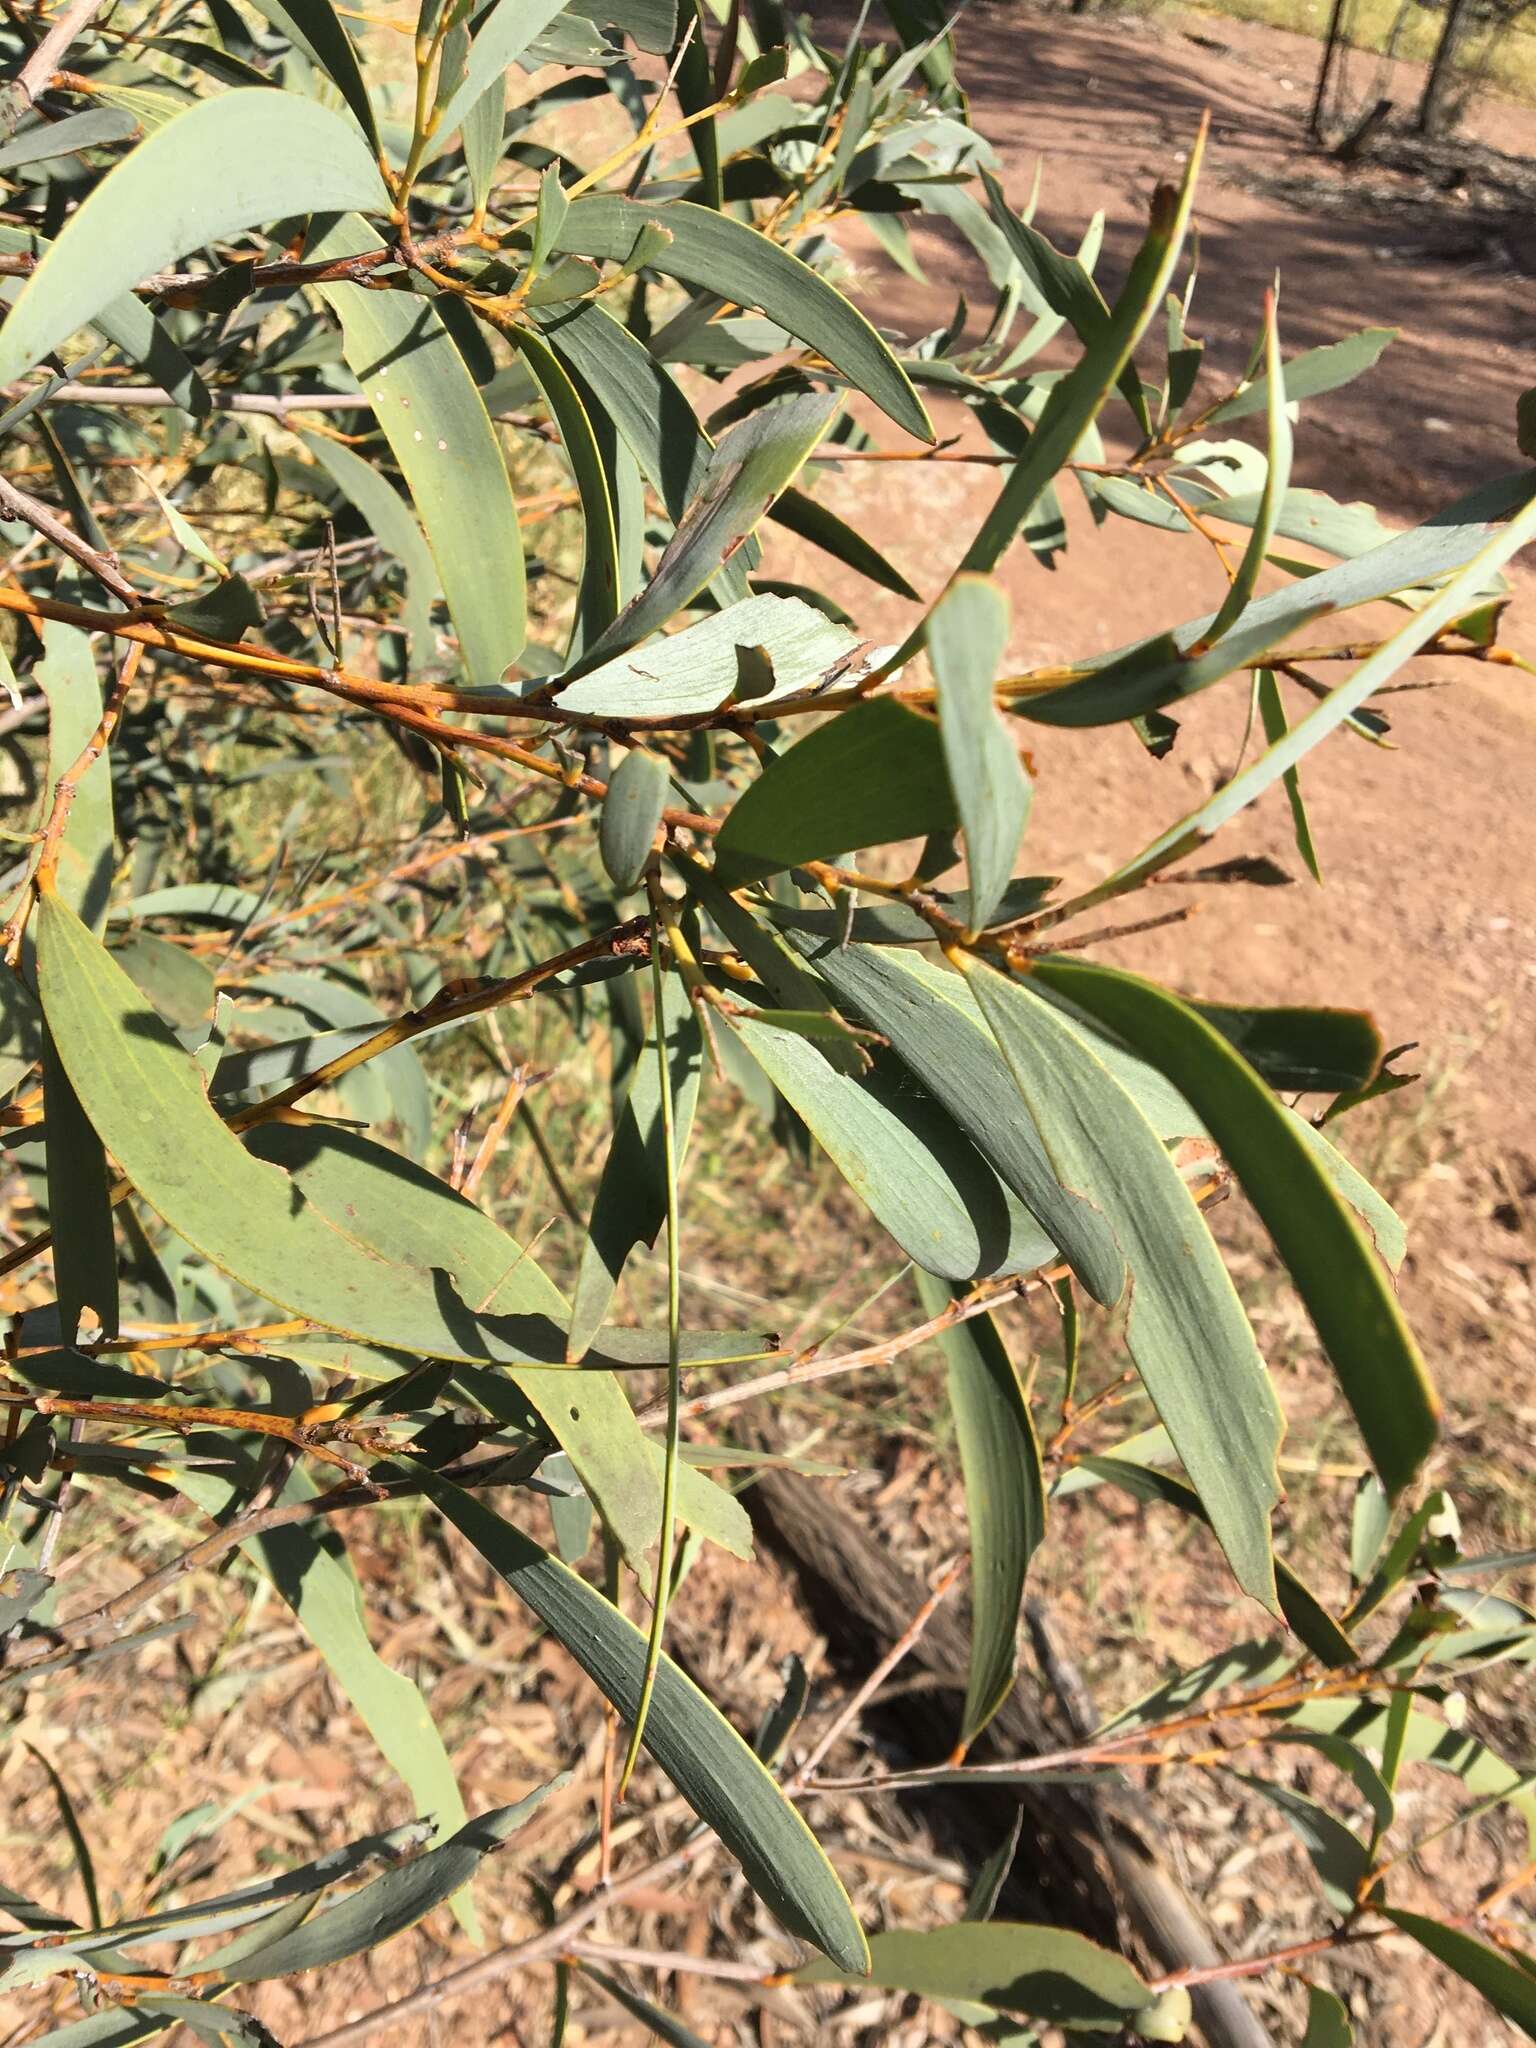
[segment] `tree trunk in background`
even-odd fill
[[[1425,134],[1439,133],[1442,124],[1445,89],[1450,77],[1453,57],[1469,0],[1447,0],[1445,23],[1430,68],[1416,122],[1418,132]]]
[[[1343,16],[1347,0],[1333,0],[1329,23],[1320,62],[1315,92],[1308,124],[1308,132],[1315,140],[1322,141],[1322,126],[1328,90],[1342,32]]]

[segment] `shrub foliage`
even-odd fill
[[[1070,1754],[1088,1780],[1235,1737],[1318,1869],[1317,1948],[1406,1934],[1535,2034],[1536,1980],[1493,1899],[1448,1899],[1434,1920],[1398,1905],[1400,1774],[1426,1764],[1461,1776],[1470,1811],[1534,1803],[1525,1778],[1456,1728],[1457,1684],[1536,1639],[1419,1476],[1436,1440],[1436,1396],[1393,1289],[1403,1227],[1335,1145],[1334,1117],[1399,1084],[1359,1012],[1210,1003],[1097,962],[1093,945],[1158,880],[1262,881],[1228,827],[1266,790],[1290,803],[1300,864],[1317,873],[1300,772],[1313,746],[1379,738],[1378,693],[1410,659],[1496,652],[1504,564],[1536,530],[1529,478],[1504,477],[1408,533],[1289,477],[1298,405],[1369,368],[1391,336],[1378,328],[1285,360],[1273,298],[1237,382],[1201,376],[1192,234],[1203,133],[1152,196],[1144,239],[1113,296],[1097,280],[1098,219],[1073,254],[1046,239],[969,115],[951,33],[902,0],[879,35],[827,31],[776,2],[425,0],[414,26],[313,0],[76,5],[9,13],[0,175],[7,727],[25,780],[8,835],[0,1077],[11,1193],[0,1597],[6,1684],[40,1689],[193,1618],[173,1595],[236,1552],[288,1602],[400,1782],[401,1829],[131,1922],[80,1926],[8,1888],[0,1976],[11,1992],[73,1977],[87,2014],[38,2040],[266,2039],[242,1988],[356,1956],[448,1900],[473,1933],[476,1865],[514,1840],[543,1795],[469,1818],[427,1699],[372,1650],[334,1513],[405,1502],[480,1555],[579,1665],[629,1734],[704,1824],[661,1845],[669,1869],[718,1838],[784,1933],[783,1964],[806,1986],[868,1981],[936,2000],[984,2038],[1033,2039],[1030,2023],[1175,2041],[1191,2021],[1191,1972],[989,1916],[867,1935],[805,1815],[826,1746],[794,1748],[798,1693],[750,1744],[668,1655],[667,1604],[702,1543],[751,1556],[751,1523],[729,1484],[732,1410],[941,1340],[971,1529],[969,1686],[950,1776],[1016,1684],[1021,1597],[1061,1488],[1108,1487],[1207,1527],[1233,1580],[1231,1649],[1126,1708]],[[858,1200],[906,1304],[884,1344],[783,1351],[776,1331],[694,1312],[683,1173],[743,1107],[807,1189],[829,1162]],[[1154,756],[1174,745],[1182,700],[1212,687],[1249,694],[1253,741],[1236,773],[1083,892],[1021,870],[1038,728],[1129,726]],[[1283,1411],[1207,1212],[1235,1184],[1254,1208],[1310,1317],[1369,1465],[1335,1589],[1315,1589],[1274,1551]],[[999,564],[1022,550],[1051,565],[1080,495],[1108,577],[1127,520],[1214,545],[1229,582],[1216,612],[1051,668],[1020,666]],[[921,495],[936,408],[990,481],[990,508],[922,593],[817,487],[876,458]],[[914,271],[913,221],[935,221],[968,245],[990,301],[899,347],[845,293],[850,261]],[[83,1475],[143,1521],[153,1569],[88,1612],[63,1583]],[[769,571],[777,530],[905,609],[901,643],[874,647],[838,602]],[[1127,1440],[1105,1387],[1077,1384],[1079,1315],[1112,1310],[1156,1421]],[[600,1051],[584,1113],[552,1129],[502,1027],[533,1015],[550,1059]],[[1067,1370],[1051,1404],[1021,1374],[998,1313],[1027,1293],[1059,1303]],[[568,1946],[595,1916],[560,1893],[527,1961],[596,1969]],[[569,1218],[545,1246],[514,1240],[498,1153],[517,1134],[523,1214]],[[1282,1760],[1300,1742],[1334,1769],[1319,1793],[1296,1792]],[[611,1970],[602,1981],[668,2040],[687,2032]],[[1308,2041],[1346,2041],[1344,2008],[1317,1987]],[[620,1857],[602,1905],[615,1913],[657,1863]],[[1384,598],[1398,622],[1367,642],[1339,614]]]

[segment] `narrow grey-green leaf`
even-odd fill
[[[1064,1928],[992,1921],[960,1923],[928,1930],[902,1930],[879,1934],[870,1941],[870,1967],[860,1981],[884,1989],[907,1991],[927,1998],[965,2000],[999,2011],[1099,2032],[1116,2033],[1134,2026],[1134,2016],[1155,2004],[1155,1994],[1126,1960]],[[804,1985],[848,1980],[820,1960],[801,1967],[794,1978]]]
[[[855,849],[952,829],[960,820],[937,723],[888,699],[855,706],[795,743],[753,782],[731,810],[715,842],[718,871],[732,888],[804,862]]]
[[[697,495],[640,592],[582,658],[583,668],[638,644],[694,600],[756,528],[779,493],[797,473],[841,403],[839,394],[807,393],[757,411],[723,436],[711,455]]]
[[[1297,1744],[1314,1750],[1351,1780],[1371,1811],[1377,1839],[1393,1824],[1395,1809],[1393,1794],[1383,1776],[1361,1746],[1330,1731],[1291,1727],[1277,1732],[1267,1738],[1271,1745]],[[1406,1700],[1407,1695],[1395,1695]]]
[[[1375,1472],[1366,1472],[1358,1483],[1351,1514],[1350,1549],[1350,1573],[1356,1587],[1364,1584],[1381,1553],[1392,1518],[1392,1503]]]
[[[1177,822],[1097,887],[1072,903],[1075,911],[1136,888],[1144,878],[1197,849],[1354,712],[1427,642],[1463,613],[1472,595],[1536,534],[1536,492],[1522,478],[1517,514],[1505,528],[1451,526],[1451,561],[1436,551],[1434,574],[1459,563],[1466,565],[1456,578],[1266,752],[1199,807]],[[1395,590],[1403,563],[1401,555],[1388,575]],[[1264,598],[1249,607],[1248,620],[1274,600]],[[1095,712],[1085,723],[1110,722],[1123,714],[1118,710],[1102,721]],[[1281,600],[1296,598],[1296,593],[1280,592]],[[1052,692],[1052,698],[1061,705],[1064,693]],[[1033,717],[1043,699],[1028,709]]]
[[[427,535],[471,681],[492,684],[521,651],[526,635],[523,543],[506,467],[482,397],[449,330],[431,300],[403,291],[373,292],[358,284],[335,283],[317,287],[342,323],[345,361],[373,406]],[[354,215],[323,222],[308,244],[307,256],[315,261],[359,254],[384,246],[372,229]]]
[[[1131,1285],[1126,1342],[1243,1589],[1277,1613],[1269,1515],[1281,1492],[1276,1461],[1284,1424],[1266,1369],[1225,1264],[1182,1177],[1152,1126],[1118,1082],[1047,1002],[977,961],[967,977],[1062,1183],[1092,1202],[1107,1219],[1131,1267]]]
[[[1384,1907],[1387,1918],[1445,1966],[1469,1984],[1502,2015],[1530,2039],[1536,2040],[1536,1961],[1516,1949],[1496,1949],[1461,1930],[1416,1913]]]
[[[935,438],[926,412],[894,355],[856,308],[807,265],[731,215],[681,200],[657,207],[604,193],[573,201],[558,240],[566,251],[618,263],[627,259],[642,225],[654,219],[670,231],[672,242],[653,259],[653,266],[680,281],[746,307],[756,307],[821,355],[900,426],[926,442]]]
[[[312,1202],[297,1200],[289,1175],[250,1155],[211,1107],[203,1091],[199,1069],[111,957],[52,892],[46,892],[35,915],[41,1000],[63,1063],[89,1117],[131,1183],[158,1214],[220,1269],[286,1309],[369,1344],[476,1364],[559,1366],[566,1346],[560,1310],[533,1301],[487,1314],[455,1287],[456,1257],[432,1267],[415,1263],[416,1248],[404,1248],[393,1263],[370,1249]],[[616,1332],[614,1363],[656,1362],[653,1342],[645,1332]],[[510,1281],[538,1271],[526,1254],[515,1254],[502,1269]],[[728,1347],[726,1356],[759,1355],[761,1339],[745,1352]],[[713,1336],[705,1342],[705,1355],[721,1357]],[[398,1161],[407,1187],[415,1170]]]
[[[1284,378],[1291,401],[1318,395],[1339,387],[1372,367],[1399,332],[1394,328],[1366,328],[1339,342],[1309,350],[1289,363]],[[1265,409],[1269,401],[1268,378],[1260,375],[1208,414],[1203,424],[1211,427]]]
[[[595,719],[614,718],[630,722],[679,720],[724,707],[742,683],[744,656],[754,650],[765,657],[773,673],[772,687],[753,701],[758,705],[814,688],[848,659],[858,645],[853,635],[802,599],[765,593],[749,597],[664,638],[652,639],[633,651],[605,662],[560,689],[553,702],[561,709]]]
[[[310,57],[329,78],[357,120],[376,159],[383,157],[384,152],[356,50],[350,37],[329,0],[252,0],[253,7],[297,47]]]
[[[380,1877],[271,1943],[260,1946],[229,1969],[230,1983],[250,1983],[328,1966],[352,1956],[369,1953],[449,1899],[469,1881],[485,1857],[500,1850],[552,1791],[568,1782],[558,1777],[517,1803],[482,1814],[466,1823],[450,1840]]]
[[[1438,1406],[1427,1373],[1389,1281],[1296,1122],[1220,1033],[1178,998],[1150,983],[1109,968],[1056,961],[1044,963],[1040,979],[1094,1015],[1160,1069],[1192,1104],[1243,1184],[1302,1296],[1384,1484],[1394,1497],[1408,1484],[1435,1443]]]
[[[1265,328],[1268,450],[1265,480],[1247,547],[1229,589],[1210,627],[1197,644],[1199,653],[1218,642],[1239,617],[1252,597],[1272,542],[1289,481],[1294,441],[1286,405],[1286,390],[1279,345],[1275,300],[1272,292],[1266,295]]]
[[[607,412],[673,521],[680,521],[702,484],[712,448],[687,398],[666,369],[600,302],[590,301],[535,316],[549,343]]]
[[[583,647],[598,639],[615,618],[620,604],[620,568],[614,510],[599,442],[581,393],[560,359],[537,330],[521,328],[516,335],[517,344],[553,416],[577,486],[582,512],[583,567],[577,602],[576,630]]]
[[[1320,883],[1323,879],[1319,859],[1299,781],[1298,770],[1294,766],[1285,770],[1281,778],[1290,810],[1298,851],[1314,879]],[[1282,742],[1290,731],[1276,677],[1272,669],[1258,671],[1256,682],[1259,713],[1266,738],[1271,745]]]
[[[36,2037],[29,2048],[127,2048],[164,2032],[173,2023],[169,2015],[112,2007]]]
[[[1402,1736],[1401,1762],[1420,1764],[1457,1777],[1477,1802],[1505,1802],[1515,1808],[1524,1820],[1529,1841],[1536,1849],[1536,1790],[1527,1774],[1516,1770],[1474,1737],[1415,1707],[1410,1710]],[[1298,1726],[1345,1738],[1352,1746],[1385,1752],[1392,1710],[1368,1699],[1346,1698],[1306,1700],[1287,1717]]]
[[[506,88],[503,80],[497,78],[462,118],[461,139],[474,205],[482,213],[488,204],[500,160],[506,122]]]
[[[1011,1692],[1016,1675],[1018,1623],[1027,1567],[1045,1532],[1045,1499],[1039,1447],[1029,1409],[1011,1359],[992,1316],[982,1314],[952,1324],[939,1335],[948,1370],[948,1393],[960,1450],[971,1545],[971,1640],[969,1673],[959,1743],[967,1749]],[[938,1314],[957,1298],[953,1289],[920,1272],[918,1290],[929,1316]]]
[[[861,1972],[869,1952],[843,1887],[802,1818],[740,1736],[665,1653],[660,1660],[644,1743],[693,1808],[739,1861],[752,1888],[788,1929],[820,1948],[840,1969]],[[646,1659],[644,1635],[581,1579],[472,1495],[423,1467],[411,1466],[425,1493],[552,1632],[626,1719],[635,1715]]]
[[[600,852],[605,868],[618,891],[627,892],[636,888],[652,855],[655,837],[667,799],[671,771],[665,759],[636,747],[625,755],[611,777],[603,803],[599,831]]]
[[[492,1315],[534,1314],[561,1348],[568,1312],[563,1298],[529,1253],[479,1209],[421,1168],[354,1132],[276,1125],[252,1132],[248,1149],[284,1167],[300,1194],[341,1229],[387,1260],[447,1274],[467,1302]],[[471,1400],[500,1420],[513,1421],[530,1407],[561,1448],[643,1584],[650,1580],[646,1554],[659,1525],[661,1494],[651,1452],[621,1384],[606,1370],[582,1374],[524,1366],[498,1372],[463,1364],[457,1381]],[[751,1545],[745,1512],[698,1474],[680,1474],[679,1516],[738,1554]],[[332,1370],[358,1366],[343,1347],[331,1356]],[[598,1339],[594,1365],[609,1364],[605,1332]],[[667,1358],[664,1332],[654,1357]]]
[[[569,204],[561,180],[558,163],[550,163],[541,176],[535,214],[535,220],[529,258],[529,271],[535,275],[543,268],[546,259],[556,244]]]
[[[984,928],[1011,878],[1031,803],[1031,786],[992,690],[1007,642],[1009,615],[1007,598],[993,582],[967,574],[953,581],[928,620],[927,646],[937,685],[939,717],[945,760],[964,831],[970,884],[968,924],[974,931]]]
[[[884,1034],[902,1063],[942,1105],[1073,1268],[1095,1299],[1110,1306],[1119,1300],[1127,1280],[1125,1256],[1102,1212],[1058,1176],[1031,1116],[1020,1113],[1018,1090],[966,980],[924,957],[896,948],[799,942],[802,949],[844,1005]]]
[[[11,171],[26,164],[50,160],[126,139],[137,131],[139,124],[132,114],[120,108],[100,107],[56,121],[37,122],[0,146],[0,170]]]
[[[472,43],[462,79],[433,116],[433,136],[439,143],[447,141],[471,108],[505,73],[563,10],[567,0],[496,0],[496,4],[481,16],[481,24]]]
[[[1149,230],[1105,327],[1067,376],[1052,387],[1039,421],[964,559],[965,569],[990,572],[1093,420],[1124,370],[1156,307],[1161,303],[1177,263],[1188,224],[1204,143],[1204,129],[1191,149],[1178,193],[1161,185],[1155,193]]]
[[[1347,1915],[1356,1908],[1359,1887],[1370,1865],[1365,1844],[1320,1802],[1289,1787],[1245,1773],[1233,1773],[1236,1778],[1277,1808],[1293,1827],[1315,1869],[1328,1904],[1340,1915]]]
[[[1079,260],[1062,254],[1032,223],[1014,214],[996,178],[984,169],[981,175],[991,214],[1039,301],[1070,324],[1085,349],[1098,343],[1108,327],[1112,315],[1093,277]],[[1152,433],[1145,394],[1133,362],[1127,361],[1117,381],[1143,435]]]
[[[589,1964],[582,1963],[581,1973],[596,1983],[623,2009],[647,2028],[650,2036],[666,2044],[668,2048],[707,2048],[707,2044],[672,2014],[656,2006],[617,1979]]]
[[[100,1137],[93,1129],[48,1035],[43,1048],[44,1119],[47,1131],[46,1160],[55,1283],[66,1338],[73,1336],[84,1308],[94,1309],[109,1339],[117,1334],[119,1315],[117,1259],[106,1161]],[[89,638],[73,626],[50,620],[42,625],[45,654],[34,673],[49,706],[48,775],[44,819],[51,818],[61,779],[74,769],[98,730],[102,709],[101,689]],[[61,896],[95,932],[103,928],[112,877],[114,821],[110,762],[104,750],[78,780],[56,856],[56,886]]]
[[[343,1542],[334,1529],[296,1525],[248,1539],[240,1548],[288,1604],[389,1764],[409,1790],[418,1816],[434,1821],[440,1839],[459,1827],[467,1817],[452,1763],[419,1689],[411,1679],[387,1665],[374,1649],[365,1624],[361,1587]],[[240,1500],[240,1488],[217,1473],[178,1465],[170,1468],[170,1483],[217,1521]],[[313,1498],[316,1488],[301,1466],[289,1478],[280,1497],[293,1503]],[[473,1914],[465,1906],[464,1925],[474,1935]]]
[[[574,1362],[584,1357],[607,1313],[625,1263],[637,1244],[653,1242],[667,1215],[660,1080],[654,1047],[635,1064],[594,1201],[573,1298],[567,1356]],[[680,977],[668,974],[663,981],[665,1015],[651,1027],[665,1032],[672,1086],[675,1144],[679,1160],[685,1154],[693,1120],[703,1056],[702,1031]]]
[[[246,88],[194,103],[141,142],[92,189],[37,267],[0,329],[0,383],[13,381],[130,287],[190,250],[289,215],[356,208],[387,214],[391,203],[379,169],[362,137],[344,117],[298,94]]]
[[[1200,692],[1244,665],[1252,663],[1311,622],[1462,571],[1454,580],[1294,728],[1265,780],[1272,780],[1302,755],[1322,732],[1352,715],[1408,656],[1464,612],[1499,567],[1531,537],[1529,473],[1508,487],[1491,487],[1481,495],[1487,515],[1457,518],[1456,507],[1351,559],[1346,559],[1251,602],[1221,642],[1203,655],[1194,651],[1216,621],[1212,613],[1096,661],[1083,679],[1020,701],[1019,714],[1048,725],[1093,726],[1123,721]],[[1228,815],[1242,804],[1232,794],[1272,760],[1274,748],[1212,799]],[[1516,514],[1502,530],[1486,523],[1503,511]]]
[[[1057,1257],[1055,1245],[936,1103],[913,1091],[904,1072],[897,1079],[878,1068],[863,1080],[837,1070],[808,1042],[742,1018],[731,1024],[774,1085],[796,1111],[848,1184],[907,1255],[925,1270],[952,1281],[969,1281],[994,1272],[1034,1271]]]

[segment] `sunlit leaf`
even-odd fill
[[[666,1217],[660,1082],[654,1049],[636,1062],[594,1200],[573,1297],[567,1355],[574,1362],[584,1357],[607,1314],[624,1265],[636,1245],[653,1243]],[[680,1159],[686,1151],[697,1099],[703,1052],[701,1029],[680,978],[670,974],[663,979],[665,1017],[660,1026],[665,1031],[673,1096],[674,1143]]]
[[[1536,1962],[1517,1949],[1496,1949],[1461,1930],[1420,1914],[1387,1908],[1387,1917],[1446,1967],[1470,1985],[1504,2017],[1529,2038],[1536,2039]]]
[[[993,695],[993,683],[1001,665],[1008,633],[1008,604],[998,587],[982,578],[967,576],[956,579],[930,616],[926,643],[937,683],[939,720],[947,769],[964,831],[970,879],[969,926],[983,929],[998,904],[1012,874],[1031,801],[1031,785]]]
[[[750,597],[698,622],[603,663],[559,689],[553,701],[560,709],[587,717],[638,720],[695,716],[723,707],[740,688],[751,653],[763,657],[772,670],[772,687],[753,702],[761,703],[814,688],[846,661],[858,645],[852,634],[802,599],[765,593]]]
[[[1399,331],[1394,328],[1366,328],[1341,341],[1310,350],[1294,359],[1285,369],[1285,385],[1291,402],[1333,391],[1374,366]],[[1216,425],[1266,409],[1270,399],[1267,374],[1255,378],[1209,414],[1204,424]]]
[[[0,383],[12,381],[138,281],[194,248],[291,214],[352,209],[385,213],[391,204],[378,166],[358,131],[342,116],[299,95],[249,88],[195,103],[144,140],[93,188],[38,266],[0,328]]]
[[[758,411],[726,434],[711,454],[697,493],[644,587],[582,658],[582,667],[638,644],[696,598],[763,519],[776,496],[799,470],[840,403],[838,395],[807,394]]]
[[[1097,2031],[1119,2031],[1155,2004],[1155,1995],[1127,1962],[1068,1929],[995,1921],[963,1923],[924,1931],[896,1931],[879,1934],[870,1941],[870,1969],[862,1981],[880,1988],[913,1992],[924,1997],[970,2001],[990,2009]],[[849,1981],[820,1960],[796,1972],[797,1982],[808,1984]]]
[[[884,342],[851,303],[794,256],[727,214],[680,200],[652,210],[640,202],[609,195],[592,195],[573,202],[560,233],[560,246],[570,252],[606,261],[624,262],[647,220],[657,219],[672,234],[670,243],[652,259],[655,267],[689,285],[715,293],[742,306],[758,308],[831,363],[899,425],[926,442],[934,439],[931,424],[907,377]]]
[[[368,397],[408,487],[434,556],[471,682],[492,684],[521,651],[526,637],[523,548],[507,472],[484,402],[446,325],[431,300],[405,292],[375,292],[351,283],[329,283],[318,288],[341,320],[345,360]],[[310,240],[307,255],[314,260],[360,254],[384,246],[363,220],[346,215],[325,225]]]

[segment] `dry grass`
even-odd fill
[[[1346,13],[1350,61],[1360,76],[1369,76],[1371,60],[1390,53],[1403,62],[1427,66],[1435,52],[1444,23],[1443,7],[1416,0],[1350,0]],[[1455,67],[1460,80],[1477,80],[1479,89],[1536,104],[1536,27],[1519,21],[1497,38],[1477,25],[1464,32]],[[1326,36],[1332,11],[1331,0],[1136,0],[1137,9],[1164,18],[1191,16],[1249,21],[1322,40]]]

